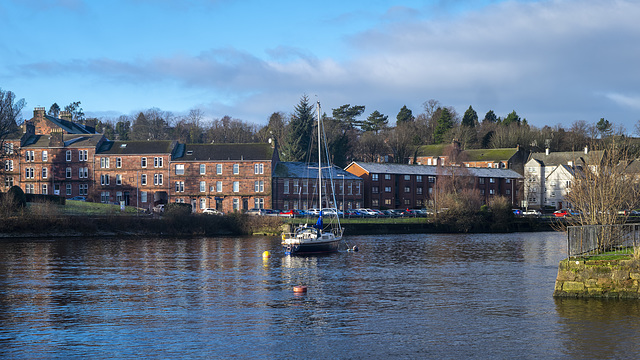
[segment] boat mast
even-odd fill
[[[319,201],[320,215],[322,212],[323,205],[322,202],[322,167],[321,160],[322,156],[321,149],[321,135],[320,112],[320,103],[318,99],[316,109],[317,113],[317,117],[318,127],[317,131],[318,133],[318,173],[319,181],[318,185],[319,197]]]

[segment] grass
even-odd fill
[[[87,202],[79,201],[67,200],[65,205],[55,205],[45,204],[48,206],[53,206],[61,215],[113,215],[122,214],[133,215],[138,213],[136,207],[126,206],[124,212],[120,211],[120,205]],[[43,203],[28,203],[27,205],[30,210],[45,206]]]
[[[582,257],[581,258],[586,261],[595,260],[607,261],[616,260],[624,260],[628,259],[634,255],[634,250],[631,246],[626,248],[607,252],[597,255]]]

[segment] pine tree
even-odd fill
[[[475,126],[478,121],[478,117],[477,112],[473,109],[471,105],[470,105],[468,109],[466,110],[462,120],[461,125],[464,126],[472,128],[475,127]]]
[[[441,108],[440,115],[437,121],[436,127],[434,133],[434,142],[437,144],[441,143],[444,139],[444,135],[454,126],[454,122],[452,116],[450,112],[447,108]]]
[[[295,108],[289,124],[287,128],[287,135],[284,143],[282,147],[282,153],[284,161],[306,161],[310,151],[311,138],[313,129],[314,118],[313,114],[314,106],[309,103],[309,99],[307,95],[303,95],[299,103]]]
[[[409,110],[405,104],[400,110],[396,117],[397,123],[398,124],[409,122],[413,122],[415,119],[410,108]]]

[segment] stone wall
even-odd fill
[[[640,275],[640,260],[629,257],[628,259],[614,260],[593,260],[567,259],[560,261],[553,297],[586,297],[609,298],[635,298],[640,299],[639,285]]]

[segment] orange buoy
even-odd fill
[[[307,291],[307,287],[305,286],[299,285],[301,286],[294,286],[293,289],[294,293],[306,293]]]

